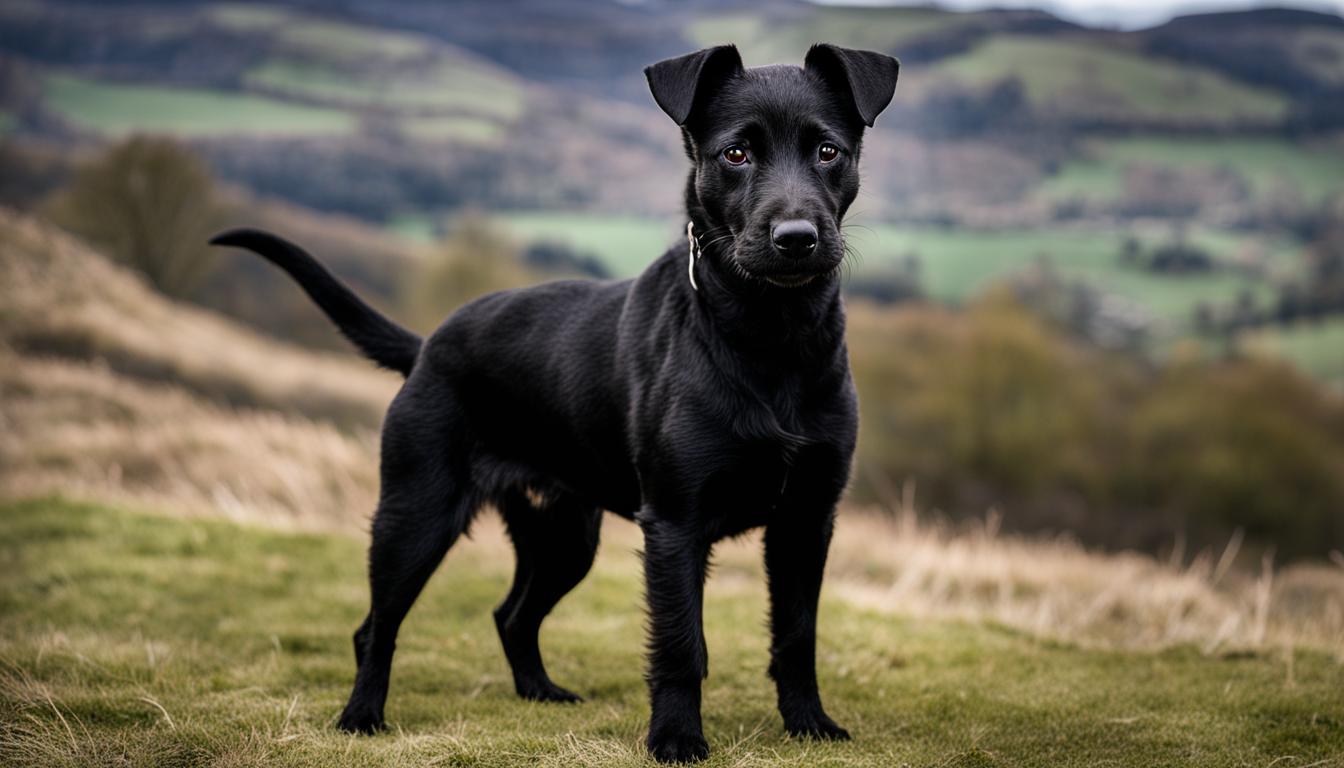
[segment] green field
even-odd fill
[[[1122,233],[1062,230],[1014,230],[987,232],[899,227],[880,225],[868,229],[854,228],[848,231],[849,242],[862,256],[854,272],[890,264],[901,257],[916,253],[920,258],[920,278],[926,294],[937,301],[963,303],[999,280],[1044,261],[1067,277],[1080,279],[1100,289],[1136,301],[1166,319],[1183,321],[1198,301],[1227,301],[1244,288],[1257,289],[1255,281],[1224,273],[1175,277],[1154,274],[1120,265],[1118,257],[1123,239]],[[1226,239],[1213,232],[1191,236],[1192,241],[1215,249],[1226,246]]]
[[[1252,333],[1248,340],[1252,347],[1285,359],[1321,380],[1329,382],[1337,387],[1344,387],[1344,320],[1334,319],[1318,322],[1303,322],[1287,327],[1278,327]]]
[[[402,631],[388,711],[391,732],[370,738],[343,735],[331,728],[353,676],[350,634],[365,610],[362,543],[348,538],[267,532],[220,522],[175,520],[80,504],[41,500],[0,506],[0,761],[15,766],[95,765],[270,765],[638,766],[651,764],[641,746],[649,712],[642,675],[642,624],[637,559],[627,548],[608,547],[593,573],[550,619],[542,638],[552,676],[590,699],[573,707],[530,703],[516,699],[489,613],[506,590],[512,564],[489,542],[461,545],[432,581]],[[784,738],[766,671],[765,592],[756,574],[711,581],[706,600],[706,632],[712,660],[704,700],[706,734],[715,752],[708,766],[1062,766],[1137,765],[1152,766],[1339,765],[1344,752],[1344,666],[1322,653],[1303,651],[1209,657],[1187,648],[1152,653],[1085,650],[990,626],[905,618],[861,611],[824,596],[818,654],[821,684],[830,712],[856,736],[854,742],[821,744]]]
[[[637,275],[669,247],[684,238],[685,223],[672,218],[660,219],[629,216],[557,212],[511,214],[499,217],[501,224],[518,239],[525,241],[553,241],[565,243],[577,250],[595,255],[616,275],[626,277]]]
[[[262,32],[271,31],[293,20],[293,13],[277,6],[247,3],[221,3],[210,8],[209,17],[213,22],[228,29],[239,32]]]
[[[509,120],[516,119],[526,107],[526,94],[516,78],[478,58],[426,36],[365,25],[336,22],[308,14],[266,6],[243,4],[227,4],[209,9],[212,22],[231,30],[269,36],[277,55],[247,70],[243,79],[249,86],[270,93],[331,106],[415,111],[422,117],[443,117],[424,113],[452,112]],[[479,122],[469,126],[459,125],[415,126],[412,132],[429,132],[439,139],[445,136],[479,140],[485,131]]]
[[[383,78],[367,71],[354,75],[326,64],[275,58],[249,71],[245,77],[248,85],[270,92],[340,106],[373,107],[398,110],[427,110],[461,112],[507,120],[516,119],[525,110],[525,93],[515,81],[493,71],[461,61],[444,63],[418,70],[412,74],[390,69]]]
[[[424,54],[430,50],[433,44],[431,39],[413,34],[381,30],[371,26],[305,19],[303,23],[281,30],[280,39],[288,45],[303,51],[336,56],[345,61],[359,61],[373,56],[396,60],[412,58]]]
[[[428,53],[435,46],[432,39],[418,34],[382,29],[375,26],[344,23],[317,16],[266,5],[242,3],[226,3],[210,7],[208,16],[215,23],[232,31],[269,34],[283,47],[292,51],[329,60],[359,63],[371,58],[390,60],[408,60]]]
[[[448,115],[444,116],[405,118],[400,123],[405,133],[418,140],[431,142],[440,141],[452,141],[467,144],[493,144],[504,135],[506,129],[497,122],[480,117]]]
[[[1344,31],[1337,28],[1324,28],[1304,29],[1297,34],[1295,57],[1297,64],[1306,68],[1316,77],[1336,85],[1344,83],[1344,67],[1339,66],[1344,60]]]
[[[1246,289],[1261,300],[1268,300],[1271,291],[1265,283],[1227,272],[1185,276],[1164,276],[1122,266],[1118,260],[1124,233],[1062,230],[1018,230],[987,232],[884,225],[855,225],[846,228],[846,238],[858,257],[850,263],[851,274],[861,276],[886,270],[908,255],[919,255],[921,285],[928,296],[940,302],[961,303],[971,299],[994,283],[1046,260],[1065,277],[1075,278],[1144,306],[1163,320],[1185,325],[1199,302],[1228,302]],[[680,237],[674,222],[659,219],[558,213],[510,215],[501,219],[507,230],[522,240],[557,240],[599,257],[616,275],[635,275]],[[1197,232],[1189,239],[1220,254],[1237,247],[1237,237],[1216,232]],[[1273,259],[1288,261],[1296,254],[1281,244]],[[1143,239],[1150,246],[1161,238]]]
[[[697,19],[689,24],[685,32],[687,39],[702,47],[728,43],[737,45],[747,67],[783,62],[798,63],[812,44],[823,41],[872,50],[899,52],[900,43],[953,26],[964,20],[961,15],[931,8],[861,7],[828,7],[821,4],[808,18],[769,23],[756,14],[730,12]]]
[[[245,134],[280,135],[317,135],[350,133],[357,126],[353,116],[340,110],[291,104],[268,98],[220,91],[144,85],[115,84],[55,73],[43,79],[43,92],[46,105],[63,119],[80,128],[111,136],[142,132],[164,133],[185,136]]]
[[[1287,100],[1276,93],[1234,82],[1214,72],[1181,65],[1102,44],[1096,39],[1000,35],[964,54],[939,61],[933,72],[982,86],[1009,77],[1019,77],[1033,106],[1050,112],[1125,117],[1137,113],[1170,120],[1224,120],[1236,118],[1277,119],[1287,109]]]
[[[1146,136],[1142,137],[1094,140],[1087,145],[1089,157],[1067,163],[1041,187],[1040,193],[1054,199],[1080,197],[1097,200],[1114,200],[1123,192],[1125,169],[1136,164],[1172,168],[1232,169],[1246,180],[1254,197],[1266,200],[1281,196],[1286,188],[1300,195],[1309,203],[1316,203],[1344,189],[1344,154],[1336,147],[1318,147],[1297,145],[1283,139],[1255,138],[1193,138]]]

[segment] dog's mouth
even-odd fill
[[[767,282],[778,287],[791,288],[795,288],[803,286],[811,282],[819,276],[817,273],[785,273],[781,274],[760,276]]]
[[[735,258],[732,262],[734,268],[741,276],[753,281],[765,283],[778,288],[795,289],[803,287],[834,274],[841,268],[838,264],[828,269],[792,272],[773,272],[758,271],[749,269]]]
[[[806,259],[794,260],[778,258],[772,251],[761,253],[757,244],[738,242],[727,262],[739,276],[753,282],[762,283],[781,289],[798,289],[821,281],[839,271],[842,260],[830,252],[831,248],[823,243],[825,254],[817,253]]]

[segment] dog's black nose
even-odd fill
[[[786,257],[797,258],[806,257],[814,251],[818,241],[818,233],[816,228],[810,221],[799,219],[782,221],[776,225],[772,232],[772,240],[777,250]]]

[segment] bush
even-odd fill
[[[492,226],[483,217],[467,214],[455,220],[449,228],[448,236],[427,254],[420,268],[412,274],[404,290],[405,302],[413,324],[422,329],[433,329],[454,309],[476,298],[495,291],[537,283],[538,277],[523,266],[517,245]]]
[[[1332,547],[1344,547],[1344,408],[1288,367],[1266,362],[1234,362],[1218,364],[1183,362],[1161,372],[1126,421],[1132,451],[1127,474],[1132,487],[1119,489],[1128,498],[1163,511],[1169,519],[1197,539],[1210,539],[1242,527],[1250,538],[1273,544],[1288,555],[1324,554]]]
[[[914,305],[887,312],[863,304],[852,307],[849,342],[862,415],[858,467],[852,494],[860,501],[882,501],[886,487],[913,479],[923,502],[954,516],[979,517],[992,505],[1003,508],[1005,524],[1019,529],[1069,530],[1095,545],[1160,549],[1182,534],[1196,544],[1216,545],[1240,527],[1252,542],[1290,557],[1325,554],[1344,547],[1344,402],[1282,364],[1260,360],[1213,362],[1186,360],[1161,368],[1074,341],[1021,307],[1007,294],[994,294],[962,313]]]
[[[521,256],[525,264],[540,271],[561,275],[578,276],[600,279],[607,279],[612,276],[599,257],[587,252],[581,252],[564,243],[544,241],[539,241],[528,245]]]
[[[140,272],[159,290],[174,297],[188,294],[206,274],[213,258],[206,243],[217,227],[221,215],[212,179],[204,164],[183,146],[167,138],[135,137],[113,146],[79,170],[67,188],[57,194],[47,208],[53,222],[80,236],[116,260]]]

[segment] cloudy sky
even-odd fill
[[[942,0],[936,4],[945,7],[970,10],[991,7],[1029,7],[1049,10],[1066,19],[1094,26],[1111,26],[1129,29],[1160,24],[1173,16],[1195,12],[1274,6],[1288,6],[1344,14],[1344,0],[1282,0],[1266,2],[1262,0],[1023,0]],[[832,4],[903,5],[925,5],[925,1],[905,2],[898,0],[818,0]]]

